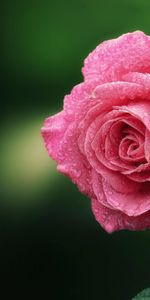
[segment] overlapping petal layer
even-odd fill
[[[92,208],[94,215],[96,219],[107,232],[111,233],[115,231],[123,229],[134,230],[142,230],[148,228],[150,228],[150,210],[145,213],[139,216],[135,217],[130,217],[123,213],[117,210],[113,210],[106,207],[100,203],[97,199],[93,198],[92,201]]]
[[[85,80],[99,76],[101,83],[120,80],[123,75],[129,72],[133,72],[150,73],[150,37],[146,35],[140,31],[136,31],[136,32],[125,34],[120,37],[119,38],[103,42],[85,59],[84,66],[82,70]]]

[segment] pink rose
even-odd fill
[[[91,199],[92,205],[92,209],[96,219],[107,232],[111,232],[122,229],[139,230],[150,228],[150,73],[150,37],[139,31],[125,34],[118,38],[104,42],[97,47],[85,60],[83,70],[84,82],[74,87],[70,95],[65,96],[64,103],[64,109],[59,113],[46,119],[42,132],[46,147],[50,156],[58,163],[57,169],[61,172],[70,177],[73,182],[77,185],[80,191],[88,195]]]

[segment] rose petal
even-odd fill
[[[145,164],[140,164],[140,165],[132,169],[133,170],[123,171],[122,173],[132,180],[136,181],[137,182],[141,182],[150,181],[150,163],[143,163]]]
[[[65,118],[65,114],[64,111],[61,112],[53,116],[46,119],[44,123],[44,125],[41,130],[42,135],[45,143],[45,146],[50,156],[55,160],[60,160],[59,155],[59,149],[60,143],[68,125],[68,123]]]
[[[149,211],[146,213],[142,215],[135,217],[130,217],[116,210],[113,210],[108,208],[101,204],[96,198],[92,199],[92,207],[93,213],[96,219],[101,225],[108,233],[111,233],[115,231],[124,229],[133,230],[144,230],[142,229],[150,228],[150,213]]]
[[[58,170],[69,177],[74,183],[78,185],[79,190],[83,193],[87,194],[89,196],[93,195],[93,192],[91,180],[91,168],[87,160],[86,159],[79,150],[77,142],[78,133],[77,128],[77,124],[73,123],[68,128],[64,135],[59,148],[59,151],[61,158],[57,167]]]
[[[87,80],[96,76],[100,76],[101,83],[120,80],[122,75],[131,71],[138,72],[150,72],[150,37],[139,31],[136,31],[131,33],[125,34],[116,39],[113,39],[102,43],[86,58],[84,62],[84,66],[82,70],[85,80]]]
[[[132,72],[128,72],[130,73],[125,74],[122,79],[127,82],[130,82],[143,85],[147,90],[150,90],[150,74],[148,73],[142,74],[144,73]]]
[[[94,99],[93,101],[92,98],[92,94],[94,89],[100,84],[100,80],[97,78],[95,78],[86,82],[83,82],[75,86],[72,90],[70,94],[65,96],[64,101],[64,109],[68,118],[71,121],[75,119],[75,115],[78,120],[82,120],[85,115],[88,111],[95,103]]]
[[[109,181],[103,180],[102,181],[103,185],[103,189],[107,199],[107,201],[114,209],[119,210],[129,216],[137,216],[142,214],[149,210],[150,210],[150,189],[148,185],[144,184],[143,184],[139,190],[140,191],[135,191],[134,193],[118,192],[112,188],[112,187],[109,183]]]
[[[146,129],[145,138],[144,151],[145,149],[145,157],[148,163],[150,163],[150,131]]]
[[[117,109],[121,112],[124,113],[126,112],[138,119],[146,126],[146,128],[150,130],[150,105],[149,101],[140,101],[133,104],[134,103],[131,103],[125,106],[126,105],[120,106],[114,108]]]
[[[92,169],[91,176],[93,189],[94,191],[94,193],[99,202],[103,205],[109,208],[113,209],[113,207],[108,203],[105,195],[103,190],[102,179],[101,175],[94,171],[96,170]]]

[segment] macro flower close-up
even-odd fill
[[[150,227],[150,115],[150,37],[140,31],[136,31],[130,33],[124,34],[118,38],[106,41],[97,46],[95,50],[89,54],[85,61],[82,69],[83,77],[83,82],[75,86],[72,90],[70,94],[65,96],[63,110],[55,115],[47,118],[42,129],[42,133],[47,150],[49,154],[57,163],[57,170],[68,176],[78,187],[80,191],[88,196],[91,200],[92,210],[96,219],[107,232],[111,232],[122,229],[137,230],[142,230]]]

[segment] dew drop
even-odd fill
[[[76,176],[78,179],[81,175],[81,171],[79,170],[80,171],[76,171]]]
[[[110,196],[113,194],[111,190],[109,190],[108,193]]]

